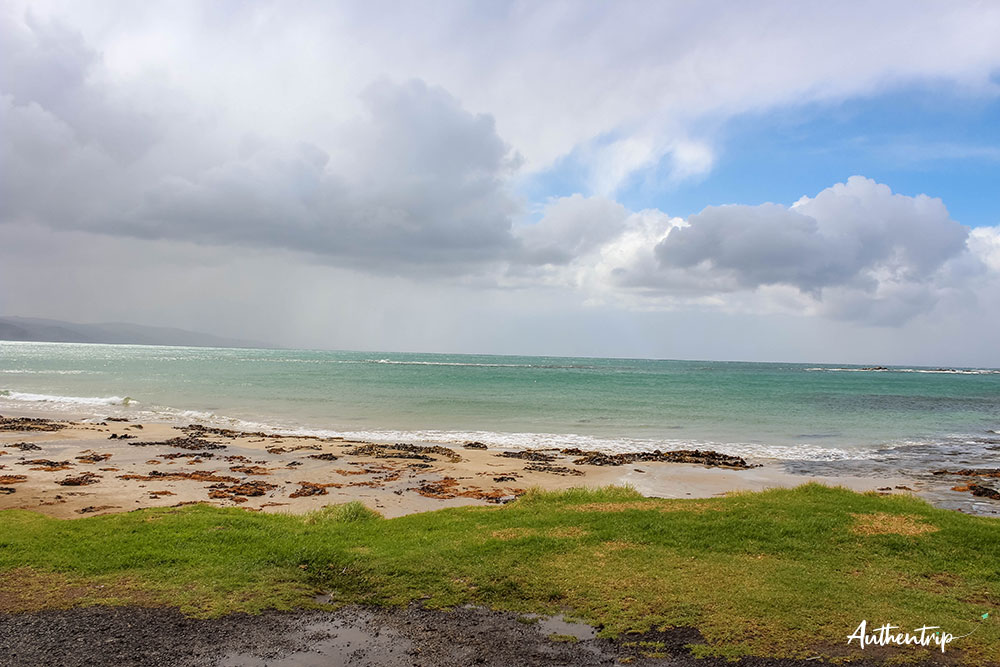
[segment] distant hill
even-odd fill
[[[47,319],[0,316],[0,340],[11,341],[56,342],[121,344],[169,345],[206,347],[232,347],[253,348],[274,347],[257,341],[234,339],[174,328],[154,327],[123,323],[81,324]]]

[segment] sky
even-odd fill
[[[1000,2],[500,2],[7,1],[0,8],[0,314],[177,327],[301,348],[1000,367],[1000,39]]]

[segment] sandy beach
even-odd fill
[[[622,463],[622,459],[569,450],[512,451],[487,448],[479,442],[456,448],[359,442],[340,439],[239,432],[196,425],[179,426],[159,423],[136,423],[121,418],[60,421],[35,416],[4,418],[0,431],[0,509],[26,509],[63,519],[199,502],[257,511],[303,513],[330,504],[358,501],[388,517],[463,505],[495,505],[509,502],[532,488],[547,490],[629,484],[645,496],[670,498],[709,497],[733,492],[797,486],[811,481],[863,491],[905,494],[915,490],[912,481],[901,478],[826,477],[788,474],[777,465],[748,463],[734,457],[707,456],[702,464],[641,460]]]

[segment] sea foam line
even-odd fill
[[[247,432],[264,432],[279,435],[325,438],[341,438],[346,440],[385,443],[401,442],[457,446],[475,440],[496,449],[558,449],[575,448],[612,453],[684,449],[716,450],[722,453],[756,459],[822,461],[867,460],[875,457],[886,448],[839,449],[808,444],[784,445],[768,445],[748,443],[729,443],[690,439],[670,439],[612,438],[570,433],[503,432],[458,430],[352,429],[337,429],[306,427],[284,423],[250,421],[203,411],[161,409],[130,412],[131,417],[139,421],[168,421],[176,423],[195,421],[213,426]]]
[[[73,375],[94,374],[98,374],[98,371],[78,370],[39,370],[17,369],[2,369],[0,373],[7,374],[32,375]]]
[[[258,422],[218,414],[209,411],[187,410],[156,406],[137,409],[138,402],[130,397],[82,397],[50,395],[11,391],[0,391],[0,403],[8,401],[41,403],[47,409],[70,413],[84,407],[104,406],[108,409],[103,416],[126,416],[137,422],[163,422],[181,425],[193,422],[247,432],[267,432],[281,435],[329,438],[386,443],[409,442],[457,446],[469,441],[478,441],[499,449],[558,449],[575,448],[612,453],[682,449],[714,450],[722,453],[754,459],[820,461],[868,460],[885,453],[887,447],[846,449],[818,446],[806,443],[790,445],[772,445],[752,443],[731,443],[692,439],[611,438],[572,433],[502,432],[479,430],[338,429],[316,428],[274,421]]]
[[[395,365],[436,366],[475,367],[502,368],[525,368],[548,369],[592,369],[592,366],[576,365],[530,364],[481,363],[465,362],[447,362],[404,360],[378,359],[365,359],[364,363]]]
[[[1000,370],[990,369],[929,369],[895,368],[882,367],[876,368],[818,367],[805,368],[806,371],[815,372],[842,372],[885,373],[909,373],[932,374],[980,375],[987,375],[1000,374]]]
[[[110,406],[120,405],[125,406],[139,403],[130,397],[111,396],[107,397],[83,397],[40,394],[7,390],[0,390],[0,398],[16,401],[48,403],[64,406],[78,405],[85,406],[103,405]]]

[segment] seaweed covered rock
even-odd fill
[[[10,418],[0,416],[0,431],[33,431],[52,432],[61,430],[66,428],[67,424],[46,419],[23,417]]]
[[[391,445],[368,444],[361,445],[347,451],[346,454],[352,456],[369,456],[375,458],[393,458],[410,459],[426,461],[434,461],[433,455],[443,456],[453,463],[461,462],[462,458],[453,450],[447,447],[439,446],[422,446],[410,444],[398,443]]]
[[[990,487],[972,484],[974,485],[969,485],[968,490],[975,496],[988,498],[992,500],[1000,500],[1000,492]]]
[[[594,451],[586,452],[576,449],[563,451],[564,453],[581,456],[572,462],[577,465],[617,466],[640,462],[654,462],[685,463],[716,467],[722,467],[738,469],[747,469],[753,467],[740,457],[732,456],[709,450],[678,450],[663,452],[656,450],[652,452],[634,452],[614,454],[608,454]]]
[[[933,471],[932,474],[937,476],[946,475],[967,476],[1000,478],[1000,468],[967,468],[969,469],[950,470],[944,469]]]
[[[557,456],[536,451],[506,451],[501,453],[498,455],[507,458],[513,458],[537,462],[542,462],[547,463],[555,460]]]
[[[130,443],[130,446],[137,446],[141,447],[152,446],[163,446],[189,450],[218,450],[225,449],[226,445],[219,444],[194,436],[188,436],[182,437],[178,436],[167,440],[159,441],[146,441]]]
[[[67,477],[56,482],[58,485],[65,486],[84,486],[94,484],[100,481],[101,477],[95,473],[85,472],[78,476],[74,477]]]
[[[255,497],[262,496],[278,488],[276,485],[257,480],[253,480],[236,484],[229,486],[222,484],[215,485],[209,493],[209,497],[213,499],[227,499],[236,502],[245,502],[247,497]]]

